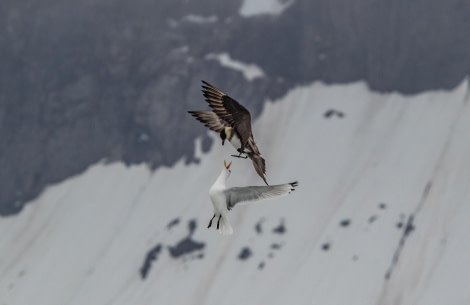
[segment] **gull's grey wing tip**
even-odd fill
[[[299,186],[298,185],[298,181],[294,181],[294,182],[289,183],[292,188],[291,187],[291,191],[295,191],[295,187]]]

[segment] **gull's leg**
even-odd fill
[[[209,223],[207,228],[210,228],[212,224],[212,222],[216,215],[214,214]]]
[[[219,218],[217,224],[217,229],[219,229],[220,219],[221,219],[221,215],[219,215]]]

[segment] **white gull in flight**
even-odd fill
[[[226,188],[226,182],[231,173],[230,167],[232,162],[228,163],[228,165],[224,159],[224,168],[215,182],[211,187],[209,191],[210,197],[213,205],[214,213],[207,227],[210,228],[214,219],[216,220],[216,227],[222,234],[227,235],[232,234],[233,230],[229,222],[227,214],[232,208],[239,204],[266,199],[272,198],[291,193],[299,183],[297,181],[290,183],[267,186],[251,186]]]

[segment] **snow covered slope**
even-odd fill
[[[286,0],[288,1],[280,0],[244,0],[240,9],[240,15],[244,17],[251,17],[261,15],[277,15],[281,14],[290,6],[294,3],[294,0]]]
[[[208,190],[232,152],[232,147],[216,145],[209,154],[199,153],[200,163],[186,166],[182,160],[172,168],[162,168],[152,173],[144,164],[128,168],[119,163],[94,165],[83,174],[51,187],[18,216],[0,219],[0,304],[16,305],[111,304],[407,304],[470,304],[470,244],[468,240],[470,207],[470,111],[467,81],[451,92],[437,91],[411,96],[371,93],[363,83],[329,86],[318,83],[292,90],[282,101],[268,103],[253,128],[258,145],[267,162],[268,181],[273,184],[300,180],[298,190],[289,196],[234,209],[230,216],[235,235],[226,237],[205,228],[212,214]],[[234,159],[230,185],[263,184],[247,160]]]

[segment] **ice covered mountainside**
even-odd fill
[[[20,214],[0,220],[0,304],[16,305],[111,304],[390,304],[398,305],[468,304],[470,300],[469,214],[470,188],[470,111],[468,81],[450,91],[433,91],[411,96],[371,93],[363,83],[328,86],[318,83],[293,89],[279,102],[266,104],[262,113],[253,126],[256,141],[267,162],[269,183],[280,183],[298,179],[301,185],[293,195],[253,205],[238,207],[229,215],[236,234],[226,237],[205,228],[212,214],[208,191],[232,150],[229,146],[214,145],[209,154],[198,153],[199,164],[185,165],[182,160],[172,168],[160,168],[153,173],[144,165],[126,167],[121,163],[95,164],[82,174],[50,187]],[[262,184],[248,161],[235,159],[232,168],[231,185]]]
[[[145,163],[154,169],[164,166],[172,166],[183,157],[189,164],[194,158],[194,138],[201,138],[203,151],[207,152],[213,144],[202,126],[194,127],[194,119],[186,115],[186,110],[201,107],[200,80],[204,79],[225,90],[248,106],[255,119],[260,114],[265,98],[279,99],[293,88],[320,80],[330,84],[347,83],[363,80],[374,90],[382,92],[395,91],[408,94],[455,87],[470,73],[470,1],[454,0],[389,0],[381,1],[359,0],[230,0],[163,0],[153,1],[91,0],[31,1],[1,0],[0,16],[0,218],[17,215],[48,186],[82,173],[91,165],[103,159],[124,162],[128,165]]]

